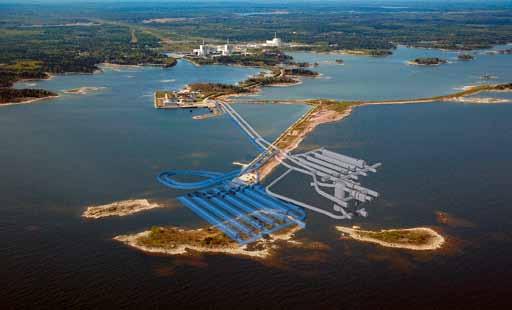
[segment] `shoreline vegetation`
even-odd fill
[[[334,227],[343,234],[347,234],[351,238],[359,241],[373,243],[386,247],[406,249],[418,251],[436,250],[442,247],[446,241],[444,237],[434,230],[427,227],[422,227],[403,229],[389,229],[377,231],[363,230],[356,228],[352,228],[340,226]]]
[[[472,55],[467,53],[462,53],[457,56],[457,58],[458,60],[463,61],[470,61],[475,59],[476,58]]]
[[[0,106],[8,106],[13,105],[33,103],[47,99],[54,98],[58,97],[59,95],[53,92],[41,89],[24,89],[4,88],[0,88]]]
[[[101,91],[107,88],[105,87],[93,87],[83,86],[85,87],[81,87],[72,89],[64,90],[63,93],[69,94],[80,95],[84,95],[92,93]]]
[[[422,58],[417,58],[413,60],[406,62],[410,65],[425,66],[437,66],[448,63],[448,61],[437,57],[420,57]]]
[[[27,88],[25,89],[16,89],[12,87],[17,82],[42,80],[51,78],[53,74],[65,74],[69,73],[92,74],[100,70],[102,66],[105,68],[118,68],[121,66],[136,66],[145,65],[160,66],[164,68],[174,67],[178,61],[172,57],[168,57],[145,47],[135,47],[139,42],[133,30],[130,35],[132,36],[132,40],[130,44],[131,48],[123,52],[119,52],[126,47],[118,47],[119,56],[108,52],[103,55],[98,55],[94,57],[85,53],[79,52],[82,54],[72,59],[63,59],[53,56],[47,59],[39,55],[33,59],[26,59],[25,57],[15,58],[4,63],[0,63],[0,106],[5,106],[15,104],[32,103],[43,99],[47,99],[58,96],[56,93],[47,90]]]
[[[271,234],[266,237],[248,245],[240,245],[228,237],[221,231],[213,227],[194,229],[184,229],[176,227],[160,227],[154,226],[149,230],[138,233],[125,235],[120,235],[113,238],[115,240],[123,243],[138,250],[148,253],[171,255],[184,255],[196,253],[213,253],[233,255],[262,259],[270,257],[276,250],[280,242],[290,243],[296,232],[302,229],[298,226],[294,226],[276,233]]]
[[[281,64],[301,66],[300,64],[293,61],[293,57],[288,55],[283,52],[276,49],[271,49],[262,51],[256,50],[252,51],[252,53],[247,55],[236,55],[213,57],[206,57],[186,56],[184,59],[196,65],[210,65],[214,64],[227,65],[231,65],[249,67],[268,68],[272,69]]]
[[[19,61],[14,64],[8,65],[0,65],[0,106],[6,106],[32,103],[48,99],[59,97],[57,93],[43,89],[28,88],[20,89],[12,88],[14,83],[52,79],[53,75],[41,71],[42,62],[35,61]],[[143,65],[139,64],[125,64],[99,63],[93,67],[97,68],[91,72],[73,72],[83,74],[92,74],[102,68],[117,69],[127,67],[139,67]],[[81,87],[76,89],[67,90],[63,93],[72,94],[86,94],[103,89],[102,87]],[[176,65],[177,60],[173,58],[169,64],[142,64],[145,65],[160,66],[167,68]]]
[[[348,50],[347,49],[343,50],[335,51],[336,54],[345,55],[360,56],[381,57],[389,56],[393,54],[392,50],[386,49],[360,49]]]
[[[94,206],[90,206],[83,212],[82,217],[92,219],[97,219],[107,217],[116,216],[120,216],[120,217],[129,215],[152,209],[166,207],[166,205],[150,202],[146,199],[132,199],[130,200],[117,201],[109,204]]]

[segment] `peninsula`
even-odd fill
[[[41,100],[59,96],[56,93],[49,91],[41,89],[22,89],[4,88],[0,88],[0,106],[4,105],[5,106],[15,104],[30,103]]]

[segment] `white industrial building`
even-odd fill
[[[234,49],[233,50],[233,46],[229,44],[229,39],[226,44],[222,46],[219,50],[223,56],[228,56],[232,54]]]
[[[275,33],[275,35],[273,39],[271,40],[266,40],[266,43],[264,45],[268,47],[280,47],[284,44],[283,43],[281,39],[277,37],[277,33]]]
[[[196,56],[204,57],[217,55],[228,56],[232,54],[234,50],[233,45],[229,44],[229,40],[227,40],[226,44],[223,45],[211,46],[204,43],[200,45],[198,49],[194,49],[193,52]]]
[[[233,45],[229,43],[229,40],[227,40],[226,44],[220,45],[209,45],[204,42],[200,45],[198,49],[193,49],[193,53],[195,56],[204,57],[229,56],[235,53],[247,53],[247,48],[254,48],[275,47],[279,48],[285,45],[281,39],[277,37],[277,33],[275,33],[273,40],[268,40],[264,43],[250,43],[242,45]]]
[[[203,40],[203,44],[200,45],[198,49],[194,49],[193,52],[196,56],[206,57],[217,52],[217,50],[215,47],[205,44]]]

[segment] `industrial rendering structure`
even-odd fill
[[[234,51],[234,47],[229,42],[229,38],[226,43],[227,44],[221,45],[211,45],[205,44],[204,39],[202,44],[200,45],[198,49],[194,49],[193,52],[194,55],[202,57],[215,56],[227,56],[231,55]]]
[[[267,40],[265,44],[264,45],[268,47],[282,47],[283,43],[281,39],[277,37],[277,31],[274,35],[274,38],[271,40]]]
[[[293,155],[283,151],[259,135],[254,129],[232,106],[216,101],[217,108],[226,113],[249,138],[260,153],[253,161],[240,169],[225,173],[203,171],[173,170],[161,173],[157,178],[161,183],[171,188],[196,191],[178,198],[179,201],[208,222],[224,232],[229,237],[241,244],[253,242],[265,235],[292,225],[305,227],[306,209],[322,214],[334,219],[351,219],[354,215],[367,216],[366,209],[356,207],[361,203],[369,202],[380,195],[376,192],[362,186],[358,181],[360,177],[376,171],[380,164],[369,165],[365,161],[340,154],[321,148],[313,151]],[[293,172],[297,172],[311,177],[311,185],[315,192],[332,203],[332,208],[322,208],[273,192],[272,187]],[[262,165],[275,157],[287,170],[265,187],[259,183],[258,170]],[[173,178],[178,175],[188,175],[206,178],[201,181],[189,183],[179,182]]]
[[[247,48],[264,48],[269,47],[277,48],[282,47],[286,44],[278,37],[276,32],[273,39],[267,40],[263,43],[234,44],[230,44],[229,39],[227,40],[225,44],[218,45],[208,44],[203,40],[202,44],[199,45],[199,48],[193,49],[192,54],[199,57],[208,57],[229,56],[233,54],[248,54]]]

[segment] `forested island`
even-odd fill
[[[417,58],[409,62],[409,64],[413,65],[428,66],[437,66],[442,64],[446,64],[447,62],[446,60],[438,58],[439,57],[423,57],[421,58]]]
[[[358,228],[352,228],[340,226],[336,226],[336,229],[341,232],[356,240],[378,244],[386,247],[399,248],[413,250],[434,250],[440,248],[445,242],[445,238],[431,228],[425,227],[402,229],[393,229],[374,231],[366,230],[362,230]]]
[[[462,53],[464,54],[460,54],[457,56],[458,60],[465,61],[469,61],[474,59],[474,56],[470,54]]]
[[[284,74],[287,75],[299,76],[310,77],[314,77],[319,75],[319,73],[311,70],[300,68],[290,68],[288,69],[284,69]]]
[[[391,50],[381,49],[345,49],[340,51],[343,54],[361,56],[382,57],[392,55],[392,51]]]

